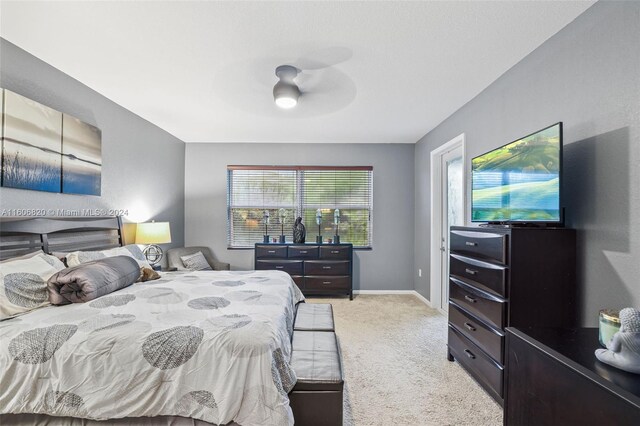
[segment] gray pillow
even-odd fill
[[[53,275],[48,281],[49,301],[53,304],[58,305],[72,303],[86,302],[133,284],[140,277],[141,273],[138,263],[131,256],[115,256],[84,263],[71,268],[67,268]]]
[[[180,257],[182,261],[185,268],[193,271],[202,270],[212,270],[210,265],[201,251],[199,251],[193,254]]]
[[[151,268],[151,266],[146,259],[140,248],[136,244],[131,244],[122,247],[118,247],[106,250],[98,251],[77,251],[66,254],[66,263],[69,267],[73,267],[83,263],[114,256],[129,256],[135,259],[141,268]]]

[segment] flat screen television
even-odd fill
[[[561,224],[563,220],[561,208],[562,144],[562,123],[560,122],[488,152],[472,159],[472,222],[485,222],[497,224]]]

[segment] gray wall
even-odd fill
[[[72,78],[5,40],[0,38],[0,86],[96,126],[102,130],[102,195],[98,197],[51,193],[0,187],[0,198],[2,209],[30,208],[35,209],[121,209],[130,211],[125,220],[132,222],[145,221],[151,219],[171,222],[172,244],[167,246],[181,246],[184,241],[184,167],[185,143],[120,106]]]
[[[413,290],[413,236],[412,225],[414,221],[414,177],[414,144],[187,144],[185,186],[186,241],[188,245],[209,245],[220,260],[231,263],[233,269],[253,269],[253,250],[228,250],[226,227],[227,216],[226,203],[226,166],[234,164],[263,165],[373,165],[373,251],[357,250],[354,255],[354,288],[366,290]]]
[[[415,289],[429,298],[429,261],[430,211],[429,190],[430,180],[429,159],[430,151],[461,133],[465,133],[467,146],[467,170],[470,170],[470,158],[558,121],[564,121],[564,183],[567,226],[576,228],[578,233],[578,277],[581,288],[582,323],[595,327],[599,308],[640,307],[640,140],[640,2],[600,2],[596,4],[508,71],[484,91],[420,140],[416,147],[416,236],[415,252],[417,268],[423,268],[423,278],[415,278]]]

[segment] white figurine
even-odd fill
[[[633,373],[640,374],[640,310],[629,308],[621,309],[619,316],[621,324],[620,332],[619,330],[607,345],[607,349],[598,349],[594,352],[598,360],[615,367]]]

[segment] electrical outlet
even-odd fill
[[[418,269],[418,276],[421,277],[422,277],[422,269]]]

